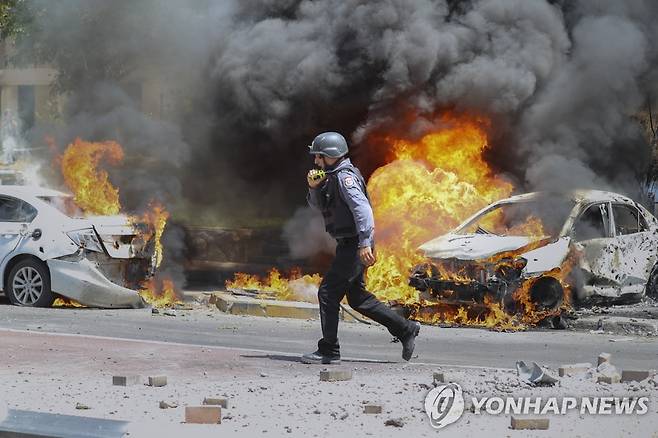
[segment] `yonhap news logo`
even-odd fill
[[[460,418],[464,410],[464,400],[461,387],[455,383],[442,384],[429,391],[425,400],[425,409],[433,428],[439,429],[455,422]]]
[[[470,410],[473,414],[478,415],[486,414],[491,415],[527,414],[542,415],[565,415],[574,410],[581,415],[645,415],[649,410],[649,396],[592,396],[570,397],[514,397],[510,396],[504,397],[489,396],[471,397]],[[429,391],[425,399],[425,410],[433,428],[440,429],[458,421],[461,417],[465,409],[465,401],[461,386],[456,383],[441,384]]]

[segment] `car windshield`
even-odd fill
[[[72,196],[40,196],[39,198],[48,204],[54,207],[61,212],[71,218],[79,218],[84,217],[84,213],[77,205],[74,200]]]
[[[558,235],[576,202],[565,197],[555,196],[544,196],[525,201],[502,203],[493,208],[482,213],[457,230],[456,234],[493,234],[501,236],[519,236],[539,238]]]

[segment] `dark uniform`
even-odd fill
[[[358,254],[359,247],[374,247],[374,219],[364,179],[357,168],[353,166],[348,158],[344,158],[331,168],[324,169],[328,175],[323,184],[315,189],[309,189],[308,203],[322,212],[325,222],[327,232],[337,240],[336,255],[329,270],[325,275],[319,288],[318,294],[323,338],[318,343],[317,353],[327,358],[339,359],[340,353],[337,331],[339,318],[339,303],[346,294],[349,305],[360,313],[387,327],[392,335],[402,340],[412,339],[418,334],[419,324],[407,320],[376,299],[365,287],[365,267]]]

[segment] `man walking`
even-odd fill
[[[327,232],[337,240],[336,255],[329,270],[324,276],[318,292],[322,331],[323,336],[318,343],[317,351],[302,356],[302,363],[340,364],[340,351],[337,335],[340,302],[345,295],[350,306],[362,314],[385,326],[391,334],[400,340],[403,348],[402,357],[408,361],[412,355],[420,328],[420,323],[407,320],[387,307],[365,288],[365,269],[376,262],[374,250],[374,217],[367,193],[365,180],[357,169],[346,156],[348,152],[347,142],[341,134],[334,132],[326,132],[317,136],[309,147],[315,163],[323,171],[311,170],[306,177],[309,187],[308,201],[311,206],[320,210],[323,215]]]

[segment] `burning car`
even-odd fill
[[[0,186],[0,269],[3,291],[13,305],[43,307],[50,306],[58,295],[88,306],[117,308],[126,307],[144,307],[144,302],[136,290],[143,281],[153,274],[153,245],[142,237],[138,224],[134,224],[124,215],[84,217],[71,196],[57,191],[43,188],[23,186]]]
[[[494,203],[476,213],[451,232],[424,243],[419,248],[429,260],[413,269],[410,282],[427,300],[468,305],[477,303],[496,302],[508,313],[517,313],[530,306],[533,310],[556,311],[566,300],[578,303],[624,303],[638,301],[645,294],[656,298],[658,292],[658,270],[656,266],[658,243],[658,220],[641,205],[624,196],[609,192],[588,190],[561,194],[537,192],[515,196]]]

